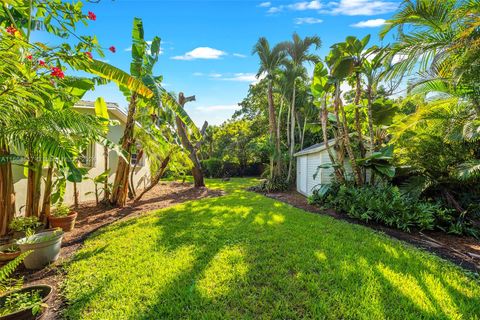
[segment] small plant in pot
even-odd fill
[[[53,210],[52,214],[48,216],[49,223],[52,228],[61,228],[65,232],[71,231],[74,227],[77,216],[77,212],[71,211],[69,207],[63,204],[61,204]]]
[[[53,230],[47,230],[36,234],[32,233],[23,238],[18,240],[17,243],[22,252],[33,251],[24,259],[24,264],[27,269],[38,269],[42,268],[46,265],[57,260],[60,252],[62,239],[65,232],[60,229]]]
[[[52,292],[52,287],[45,285],[35,285],[22,288],[23,283],[22,279],[12,279],[11,275],[26,256],[27,256],[32,252],[25,252],[4,266],[0,270],[0,320],[28,320],[39,319],[48,305],[46,304]]]
[[[43,227],[43,225],[36,216],[25,217],[15,217],[9,225],[10,230],[13,231],[13,238],[18,239],[26,236],[27,232],[32,231],[40,231]]]
[[[13,243],[2,245],[0,247],[0,265],[2,265],[18,257],[21,253],[20,249],[17,244]]]

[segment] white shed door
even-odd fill
[[[307,156],[302,156],[298,157],[298,161],[299,160],[297,164],[298,167],[297,182],[298,191],[304,194],[307,194],[307,174],[308,176],[307,167]]]

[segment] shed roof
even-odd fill
[[[327,149],[325,145],[325,143],[318,143],[304,149],[294,154],[295,157],[310,154],[320,152]],[[336,141],[333,139],[331,139],[327,142],[329,142],[329,146],[330,148],[334,145],[332,144]]]

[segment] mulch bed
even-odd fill
[[[312,213],[325,214],[340,220],[345,220],[351,223],[363,225],[386,234],[390,236],[407,242],[416,246],[434,253],[468,270],[476,272],[480,272],[480,243],[477,239],[470,237],[463,237],[447,234],[437,231],[414,231],[408,233],[395,229],[389,228],[373,222],[366,223],[359,220],[350,218],[346,214],[337,212],[331,209],[325,210],[307,203],[307,199],[302,195],[294,190],[290,192],[274,193],[264,194],[266,196]]]
[[[195,188],[189,183],[170,182],[168,183],[161,183],[145,194],[139,202],[135,203],[130,200],[124,208],[115,208],[103,206],[95,206],[94,202],[82,203],[77,210],[78,214],[75,229],[65,235],[63,239],[61,252],[58,260],[51,265],[43,269],[33,272],[25,269],[23,265],[19,268],[18,275],[24,277],[26,285],[39,284],[39,283],[51,285],[54,289],[52,296],[49,302],[49,307],[44,315],[43,320],[58,319],[59,311],[64,307],[64,301],[62,297],[59,293],[59,289],[65,276],[65,271],[61,268],[62,264],[69,260],[81,247],[86,238],[99,229],[114,222],[133,218],[154,210],[169,207],[186,201],[223,195],[222,191],[214,190],[210,190],[206,188]]]

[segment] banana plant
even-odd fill
[[[118,206],[123,206],[126,202],[128,191],[128,178],[130,170],[130,164],[131,150],[134,144],[135,119],[139,108],[149,108],[154,113],[163,111],[167,108],[174,112],[181,120],[195,137],[200,138],[200,132],[186,112],[176,101],[161,85],[161,77],[153,75],[153,69],[158,59],[160,52],[160,38],[154,37],[150,45],[145,40],[142,20],[134,17],[132,32],[132,60],[129,73],[114,67],[107,63],[97,60],[92,60],[89,64],[77,65],[76,67],[116,83],[129,101],[128,112],[126,126],[121,142],[121,147],[125,158],[120,158],[115,177],[111,199],[111,203]]]

